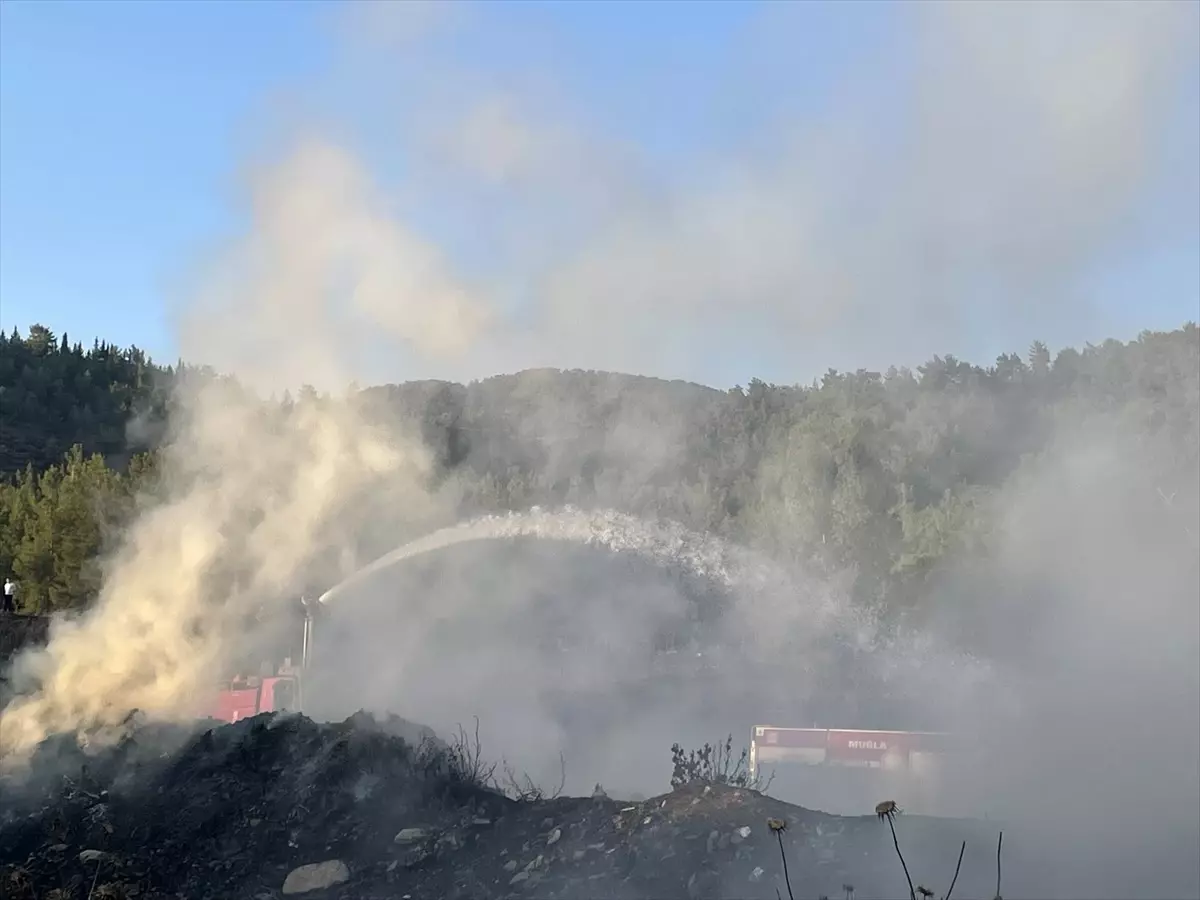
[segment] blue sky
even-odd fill
[[[347,6],[317,2],[39,2],[7,0],[0,9],[0,324],[5,330],[39,321],[86,342],[99,335],[170,361],[180,352],[170,317],[198,260],[246,224],[236,187],[247,162],[285,138],[299,120],[350,144],[380,185],[397,193],[406,217],[476,275],[491,273],[500,233],[529,195],[466,191],[462,179],[417,178],[416,116],[496,84],[531,96],[591,137],[635,148],[639,168],[658,189],[686,196],[711,182],[712,172],[738,173],[767,157],[777,122],[803,135],[810,126],[825,135],[832,107],[866,96],[875,104],[851,147],[884,147],[904,128],[900,95],[914,65],[912,10],[889,4],[619,3],[495,3],[463,8],[471,20],[442,39],[419,34],[405,42],[348,37]],[[1133,335],[1143,327],[1169,328],[1200,315],[1200,191],[1193,152],[1200,148],[1200,79],[1193,59],[1179,78],[1175,123],[1155,163],[1162,171],[1117,218],[1136,222],[1112,245],[1091,245],[1055,288],[1090,301],[1050,316],[1033,310],[997,330],[993,313],[962,312],[976,326],[945,331],[936,349],[983,361],[1038,336],[1054,345]],[[686,376],[729,385],[755,374],[781,381],[806,380],[830,365],[889,364],[901,345],[831,333],[828,358],[800,367],[784,348],[757,359],[751,338],[722,355],[698,349],[665,363]],[[747,332],[778,332],[780,309],[764,309],[761,325],[746,324]],[[614,366],[635,367],[643,357],[616,355]],[[495,367],[521,368],[524,360],[508,354]],[[918,359],[929,349],[912,344]]]
[[[97,335],[150,349],[153,354],[170,360],[176,348],[163,313],[171,270],[213,234],[231,226],[227,181],[237,161],[240,140],[264,93],[312,70],[329,51],[316,26],[315,5],[270,3],[17,2],[2,5],[0,34],[0,319],[7,328],[39,320],[84,339]]]

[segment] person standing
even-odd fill
[[[11,578],[6,577],[3,588],[2,610],[8,612],[16,612],[16,599],[17,587],[15,582]]]

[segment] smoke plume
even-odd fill
[[[437,501],[427,484],[430,454],[415,435],[370,423],[354,402],[311,396],[282,412],[250,389],[316,383],[344,385],[355,376],[355,334],[366,328],[376,342],[384,334],[398,347],[433,353],[462,351],[476,336],[484,311],[438,263],[436,251],[378,210],[368,178],[349,155],[327,144],[307,141],[252,183],[250,230],[215,271],[217,276],[189,306],[181,341],[190,358],[211,361],[239,381],[198,372],[181,379],[175,396],[176,412],[163,459],[161,483],[109,563],[99,602],[82,617],[55,623],[49,647],[19,661],[17,679],[38,689],[7,706],[0,724],[0,754],[21,754],[53,732],[116,727],[135,709],[153,718],[184,719],[202,711],[262,607],[296,600],[320,560],[326,581],[339,565],[353,566],[352,548],[373,514],[381,512],[403,533],[439,522]]]
[[[609,131],[539,79],[507,71],[486,73],[453,50],[475,34],[466,24],[431,38],[427,55],[379,63],[399,78],[419,67],[442,85],[435,97],[382,94],[403,111],[413,138],[414,202],[432,201],[471,222],[471,262],[485,270],[500,297],[519,291],[530,302],[457,378],[541,365],[619,370],[721,383],[755,376],[789,382],[821,371],[918,363],[950,348],[961,357],[991,358],[1031,339],[1077,341],[1080,324],[1111,334],[1091,287],[1132,249],[1179,235],[1195,243],[1200,192],[1192,161],[1200,146],[1192,89],[1200,54],[1196,8],[1174,3],[1108,3],[1094,9],[1049,1],[1031,6],[998,3],[928,4],[896,8],[893,45],[881,49],[852,16],[820,16],[812,5],[769,5],[756,29],[730,38],[742,55],[719,78],[736,113],[713,101],[714,128],[733,120],[717,151],[678,147],[663,164],[648,150],[616,142]],[[795,44],[814,26],[847,41],[849,58],[866,73],[833,87],[815,110],[788,114],[786,92],[806,87]],[[676,93],[661,99],[650,84],[643,99],[669,121]],[[555,56],[527,38],[533,59]],[[820,358],[800,373],[794,360]]]
[[[667,165],[540,79],[461,58],[498,8],[397,3],[350,7],[336,82],[359,79],[371,129],[360,147],[312,128],[248,179],[249,227],[184,301],[178,330],[182,355],[239,380],[192,373],[180,386],[160,485],[110,561],[99,604],[81,618],[56,623],[49,646],[20,660],[18,675],[30,689],[0,719],[0,755],[20,756],[52,732],[117,727],[134,708],[164,720],[191,716],[236,653],[255,611],[337,583],[360,567],[363,542],[386,549],[453,523],[457,485],[433,478],[432,452],[404,423],[386,427],[353,399],[301,397],[285,412],[262,399],[268,391],[438,375],[464,380],[534,366],[618,369],[725,383],[753,375],[802,382],[828,367],[916,363],[946,349],[977,358],[1107,326],[1085,288],[1135,249],[1173,234],[1196,240],[1195,109],[1178,117],[1200,58],[1196,6],[1182,3],[1043,3],[894,6],[904,49],[876,57],[869,81],[831,89],[832,102],[798,117],[748,63],[728,72],[739,130],[712,153],[671,152]],[[884,640],[868,621],[841,634],[870,655],[873,674],[919,690],[929,713],[976,738],[983,761],[958,794],[1048,840],[1071,834],[1056,891],[1195,892],[1200,876],[1188,861],[1151,854],[1200,833],[1195,742],[1200,689],[1195,550],[1161,512],[1152,449],[1128,442],[1123,422],[1060,423],[1056,447],[990,504],[997,542],[988,569],[952,573],[933,586],[940,612],[924,631]],[[364,623],[348,637],[325,699],[391,709],[442,728],[492,710],[483,732],[542,779],[563,745],[574,748],[577,784],[638,772],[610,789],[654,790],[671,740],[710,740],[754,723],[723,724],[748,709],[795,712],[796,676],[833,677],[833,662],[794,659],[836,629],[774,614],[790,600],[786,590],[740,599],[761,623],[781,623],[765,642],[739,632],[744,672],[655,686],[634,661],[687,606],[679,588],[578,555],[496,553],[428,571],[339,607]],[[619,447],[647,492],[670,481],[687,436],[630,412],[594,443]],[[760,69],[798,78],[779,58],[811,23],[807,4],[774,5],[733,45]],[[599,649],[571,658],[541,646],[557,628],[590,633]],[[969,607],[993,657],[982,663],[954,647]],[[751,478],[797,470],[798,445],[773,449]],[[533,394],[526,405],[540,435],[551,433],[555,406]],[[541,60],[546,49],[511,25],[495,32]],[[813,589],[836,608],[848,602],[837,581]],[[383,152],[402,119],[403,162]],[[566,482],[584,465],[549,454]],[[1180,507],[1195,510],[1195,483],[1181,486]],[[862,64],[877,47],[854,47]]]

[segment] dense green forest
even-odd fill
[[[439,474],[460,480],[461,515],[560,503],[614,507],[633,514],[665,516],[755,547],[779,559],[833,572],[854,571],[854,593],[864,601],[903,608],[917,602],[928,580],[949,565],[987,552],[987,500],[1070,426],[1102,419],[1138,441],[1167,515],[1177,516],[1182,529],[1195,528],[1197,471],[1200,466],[1200,331],[1191,322],[1180,329],[1051,353],[1042,342],[981,367],[945,355],[912,370],[834,372],[805,387],[750,383],[724,392],[688,383],[595,372],[535,370],[470,383],[422,382],[368,388],[357,396],[372,417],[416,422],[436,455]],[[167,432],[173,386],[183,377],[215,377],[205,370],[155,365],[142,351],[95,340],[89,350],[38,325],[0,337],[0,572],[19,581],[21,608],[36,611],[79,607],[97,591],[99,555],[115,541],[139,494],[153,489],[156,447]],[[314,395],[309,388],[271,402],[287,407]]]

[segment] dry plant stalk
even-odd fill
[[[1001,891],[1001,854],[1003,838],[1003,830],[999,834],[997,847],[996,860],[997,874],[995,900],[1002,900]]]
[[[87,896],[87,900],[91,900],[95,891],[101,866],[103,862],[103,857],[99,857],[97,860],[97,864],[93,878]]]
[[[882,820],[886,819],[890,827],[895,848],[902,865],[910,893],[910,900],[916,900],[916,890],[913,885],[909,871],[899,846],[894,824],[894,817],[902,811],[894,800],[885,800],[876,805],[875,810],[876,815]]]
[[[505,764],[505,778],[502,788],[505,794],[519,802],[539,802],[558,799],[565,788],[565,756],[560,752],[560,782],[552,793],[548,793],[540,786],[535,784],[526,772],[519,780],[512,768]]]
[[[782,841],[782,835],[787,829],[787,820],[779,818],[769,818],[767,822],[769,830],[776,836],[779,845],[785,879],[785,884],[788,891],[789,900],[794,900],[793,892],[791,887],[786,854]]]
[[[966,841],[964,840],[960,848],[960,852],[956,866],[955,872],[949,888],[943,900],[950,900],[953,891],[959,875],[963,858],[965,851]]]

